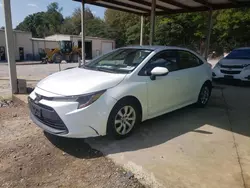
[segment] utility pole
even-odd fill
[[[143,39],[144,25],[144,17],[142,14],[141,19],[141,24],[140,37],[140,46],[144,45],[143,44]]]
[[[81,35],[82,39],[82,63],[85,64],[85,0],[82,0],[82,4],[81,15],[81,29],[82,37]],[[79,63],[79,67],[81,64],[81,60]]]
[[[17,85],[17,77],[16,68],[14,44],[13,33],[12,23],[11,10],[10,0],[3,0],[3,5],[5,21],[5,30],[6,48],[8,61],[9,75],[11,91],[12,94],[14,94],[18,92]]]
[[[209,52],[210,42],[211,38],[211,34],[213,25],[212,14],[213,13],[212,9],[210,9],[209,14],[208,24],[208,28],[206,42],[205,58],[207,60]]]
[[[151,13],[151,21],[150,25],[151,23],[150,32],[150,36],[149,45],[153,45],[155,30],[155,12],[156,4],[156,0],[152,0]]]

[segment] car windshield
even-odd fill
[[[152,51],[153,50],[143,49],[126,48],[124,49],[119,49],[112,52],[104,55],[94,60],[93,60],[86,64],[81,67],[83,68],[90,69],[100,71],[115,73],[122,73],[126,74],[131,72],[149,55]]]
[[[226,59],[250,59],[250,49],[237,49],[239,50],[233,50],[227,57],[226,55]]]

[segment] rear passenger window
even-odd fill
[[[197,57],[191,53],[187,51],[181,51],[177,52],[179,53],[179,61],[178,65],[179,69],[184,69],[198,66],[202,64],[202,61]]]

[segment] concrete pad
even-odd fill
[[[236,147],[238,154],[238,159],[242,169],[242,175],[244,180],[245,186],[246,187],[250,187],[250,117],[249,113],[250,109],[250,104],[248,99],[250,95],[250,88],[240,88],[242,87],[233,88],[227,87],[224,91],[223,89],[223,94],[225,97],[227,104],[229,108],[228,112],[231,125],[232,132],[235,140]]]
[[[117,163],[134,172],[141,181],[153,187],[189,187],[196,188],[206,187],[213,188],[244,187],[244,183],[248,182],[250,169],[249,166],[249,149],[245,149],[249,146],[249,135],[242,132],[249,131],[238,128],[234,130],[240,129],[237,134],[232,132],[232,127],[229,120],[226,105],[223,99],[222,87],[214,90],[211,101],[207,108],[199,109],[191,106],[146,122],[141,125],[134,133],[131,137],[118,141],[111,140],[107,138],[97,138],[87,139],[87,141],[92,147],[101,151]],[[239,164],[239,152],[245,159],[241,161],[243,167]],[[240,146],[238,148],[238,153],[235,147],[235,139]],[[241,177],[244,173],[245,180]],[[230,101],[233,96],[229,95]],[[236,90],[233,86],[231,90]]]

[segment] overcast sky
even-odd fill
[[[64,17],[66,16],[70,16],[74,10],[76,8],[81,6],[79,2],[75,2],[71,0],[11,0],[12,15],[12,19],[13,27],[14,29],[20,22],[24,21],[23,20],[27,15],[42,11],[46,11],[47,7],[47,5],[53,2],[58,2],[60,7],[63,7],[62,15],[63,13]],[[101,7],[89,5],[86,6],[90,8],[92,12],[92,13],[101,18],[103,18],[105,9]],[[4,20],[4,18],[2,0],[0,0],[0,27],[5,25]]]

